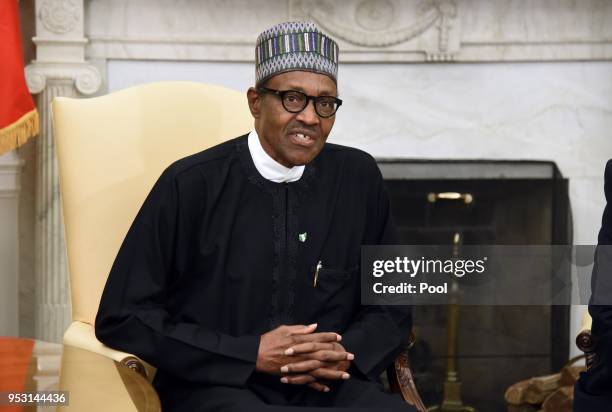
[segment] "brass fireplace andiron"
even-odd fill
[[[428,412],[476,412],[475,408],[463,404],[461,393],[461,383],[457,368],[457,336],[459,320],[458,291],[458,285],[456,277],[452,276],[451,294],[453,295],[452,302],[448,306],[447,333],[447,358],[446,377],[443,386],[443,399],[441,404],[428,408]],[[432,204],[441,199],[448,200],[462,200],[464,204],[471,204],[474,197],[470,194],[446,193],[440,193],[438,194],[429,194],[428,199]],[[453,257],[459,256],[459,251],[462,241],[462,237],[460,233],[456,232],[453,237]]]

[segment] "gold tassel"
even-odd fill
[[[27,142],[32,137],[36,136],[39,132],[39,116],[35,107],[34,109],[24,115],[14,123],[0,130],[0,155],[17,148]]]

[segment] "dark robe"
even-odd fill
[[[395,239],[384,182],[374,159],[363,151],[327,143],[319,155],[306,167],[300,180],[289,183],[274,183],[262,177],[254,166],[245,135],[173,163],[162,174],[147,197],[126,236],[110,272],[95,322],[96,337],[108,346],[134,354],[158,368],[154,383],[166,411],[240,409],[243,402],[259,405],[351,406],[349,399],[358,399],[366,407],[368,398],[377,406],[388,404],[411,410],[396,397],[381,393],[377,377],[394,358],[411,328],[409,311],[401,307],[360,306],[360,245],[393,243]],[[255,372],[260,335],[282,324],[309,324],[317,322],[319,331],[340,332],[343,346],[356,355],[348,382],[334,382],[332,393],[322,394],[307,387],[281,384],[278,378]],[[316,288],[312,283],[317,262],[322,261]]]
[[[607,204],[603,214],[602,223],[598,238],[598,246],[592,280],[592,294],[589,312],[592,318],[592,337],[597,343],[595,361],[593,367],[587,372],[582,373],[575,386],[574,411],[579,412],[612,411],[612,254],[612,159],[606,164],[604,188]]]

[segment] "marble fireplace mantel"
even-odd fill
[[[539,1],[437,0],[302,0],[229,0],[221,3],[213,0],[193,1],[165,0],[109,0],[86,2],[87,10],[86,35],[89,39],[88,56],[93,59],[147,59],[170,60],[252,61],[254,40],[259,32],[277,22],[293,19],[311,19],[340,42],[341,62],[424,62],[449,61],[466,62],[599,60],[612,58],[612,27],[605,22],[612,20],[612,5],[596,0],[562,0],[551,3]]]

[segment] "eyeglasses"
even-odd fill
[[[317,115],[323,118],[327,118],[333,116],[342,103],[342,100],[332,96],[310,96],[302,92],[294,90],[289,90],[281,91],[263,87],[257,88],[261,92],[274,94],[280,97],[283,106],[289,113],[298,113],[304,110],[311,99],[314,103],[314,107]]]

